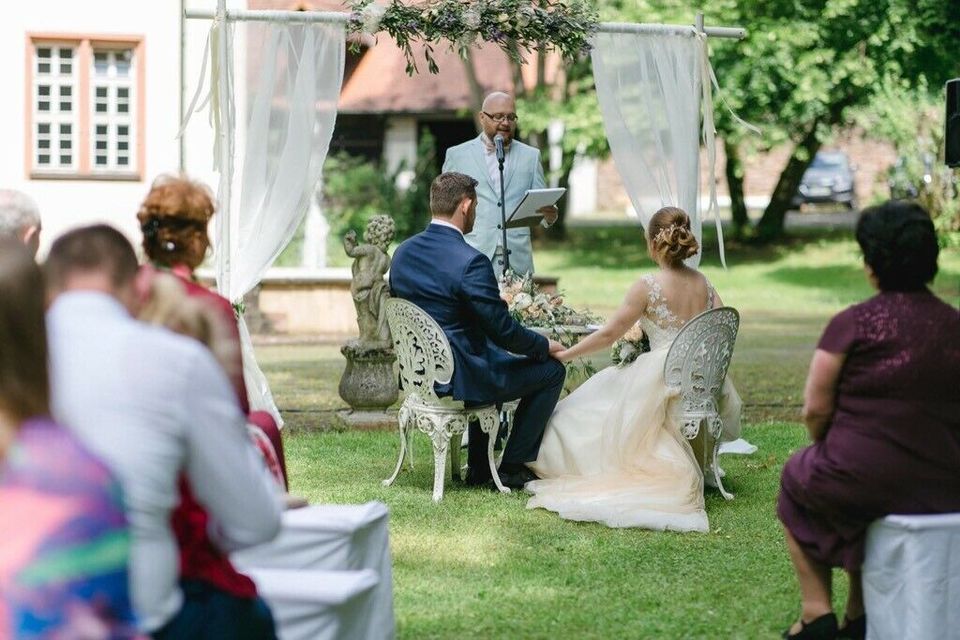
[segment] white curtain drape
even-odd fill
[[[706,43],[691,27],[690,34],[598,33],[593,38],[592,61],[599,102],[612,155],[634,208],[644,229],[658,208],[669,205],[681,207],[690,215],[692,229],[698,241],[702,241],[702,222],[699,193],[699,158],[701,131],[701,103],[703,107],[703,133],[709,156],[714,154],[713,117]],[[711,210],[716,217],[715,188],[711,188]],[[687,262],[693,266],[699,265],[700,253]]]
[[[210,42],[212,119],[217,132],[215,167],[220,171],[219,206],[214,243],[218,291],[232,301],[239,301],[258,282],[295,233],[314,196],[333,131],[344,66],[345,36],[344,25],[245,23],[241,28],[241,46],[237,46],[233,25],[216,20],[212,26]],[[256,361],[246,324],[241,316],[240,327],[246,382],[252,408],[268,410],[280,419],[265,378]]]

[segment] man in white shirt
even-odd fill
[[[274,638],[273,622],[262,601],[243,602],[219,592],[187,596],[178,584],[179,556],[169,517],[179,502],[178,480],[183,473],[197,500],[210,514],[209,537],[226,552],[270,541],[279,530],[281,507],[279,490],[250,441],[232,387],[214,357],[197,341],[137,322],[131,315],[137,305],[135,251],[116,229],[101,224],[72,231],[54,242],[45,266],[52,304],[47,314],[53,412],[59,421],[73,430],[120,478],[131,528],[131,593],[141,629],[157,638],[182,637]]]

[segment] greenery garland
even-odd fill
[[[514,62],[523,63],[521,51],[555,49],[567,60],[574,60],[590,50],[589,39],[598,26],[598,14],[590,0],[429,0],[412,4],[391,0],[388,5],[379,5],[373,0],[348,0],[351,10],[348,31],[354,34],[386,31],[403,51],[407,61],[406,70],[410,76],[418,71],[412,47],[413,42],[422,41],[430,73],[438,73],[438,67],[433,55],[435,45],[445,40],[463,56],[479,40],[497,44]],[[352,47],[359,48],[359,42],[354,41]]]

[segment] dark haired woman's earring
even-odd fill
[[[163,245],[164,250],[171,252],[175,250],[176,249],[176,245],[171,241],[166,241]]]

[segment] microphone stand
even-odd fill
[[[498,161],[500,184],[500,195],[501,223],[500,227],[502,232],[503,262],[503,274],[510,270],[509,256],[510,252],[507,242],[507,230],[505,208],[504,162],[504,158],[502,154],[498,154]]]

